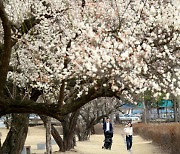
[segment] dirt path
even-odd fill
[[[113,139],[112,149],[110,150],[105,150],[101,148],[103,143],[104,136],[102,135],[92,135],[90,139],[90,141],[80,142],[77,143],[77,145],[76,149],[79,154],[128,154],[127,150],[126,149],[126,145],[124,139],[124,138],[122,135],[122,128],[115,128],[115,131]],[[165,154],[165,153],[161,151],[159,147],[153,145],[151,141],[147,141],[143,139],[139,136],[133,136],[133,143],[132,154]],[[71,154],[70,152],[69,154]]]
[[[103,135],[92,135],[89,141],[77,142],[77,145],[74,150],[68,152],[63,153],[65,154],[128,154],[123,136],[122,135],[122,128],[116,127],[114,133],[112,148],[111,150],[107,150],[103,149],[102,148],[104,137]],[[28,136],[26,140],[26,145],[30,145],[31,147],[31,153],[36,154],[44,154],[45,150],[37,150],[37,144],[41,143],[45,144],[45,129],[41,127],[34,127],[29,129]],[[163,152],[161,152],[159,147],[153,145],[151,141],[147,141],[143,139],[139,136],[133,136],[133,144],[132,153],[135,154],[167,154]],[[7,130],[3,129],[0,129],[0,131],[2,134],[2,141],[4,140],[6,136]],[[58,151],[58,146],[54,143],[52,144],[53,150],[54,151]],[[58,152],[54,152],[54,154],[64,154]]]
[[[104,137],[103,135],[92,135],[89,141],[77,142],[77,146],[75,149],[76,153],[81,154],[129,154],[126,149],[126,146],[124,138],[122,134],[123,134],[123,128],[116,127],[114,131],[114,134],[112,148],[111,150],[107,150],[103,149],[102,148]],[[153,145],[151,141],[144,140],[144,139],[139,136],[135,135],[133,137],[133,143],[132,154],[168,154],[166,153],[161,151],[161,149],[157,146]],[[68,154],[75,154],[75,152],[65,152]],[[56,154],[58,154],[57,152]]]

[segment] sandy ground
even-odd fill
[[[89,141],[79,142],[77,142],[77,145],[74,150],[67,152],[63,153],[66,154],[128,154],[125,143],[124,138],[122,134],[122,128],[117,127],[115,130],[113,140],[112,148],[111,150],[107,150],[103,149],[102,148],[104,137],[103,135],[92,135]],[[31,146],[31,153],[36,154],[44,154],[45,150],[37,150],[37,144],[45,144],[45,129],[41,127],[30,127],[29,130],[25,145]],[[162,152],[160,148],[152,144],[152,142],[143,139],[139,136],[134,135],[133,138],[133,144],[132,153],[135,154],[167,154],[164,152]],[[8,131],[6,129],[2,128],[1,127],[0,131],[2,135],[1,140],[3,142],[5,138]],[[53,142],[52,146],[54,154],[61,154],[58,152],[54,152],[58,150],[58,146]]]

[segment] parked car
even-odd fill
[[[124,115],[122,115],[118,118],[122,121],[141,121],[141,118],[139,116],[126,114]]]
[[[39,115],[34,114],[30,114],[29,116],[29,120],[40,120],[41,119]]]

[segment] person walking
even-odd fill
[[[112,132],[113,131],[113,127],[111,121],[110,123],[110,119],[111,118],[107,117],[105,122],[103,124],[104,135],[109,132]]]
[[[109,149],[111,149],[112,143],[113,131],[113,127],[111,121],[110,123],[110,119],[111,118],[107,117],[105,122],[103,124],[104,135],[105,139],[104,142],[104,146],[102,146],[102,148]]]
[[[132,144],[132,142],[133,130],[132,123],[131,122],[127,122],[129,123],[125,126],[124,130],[126,137],[126,141],[127,149],[130,153],[131,152]]]

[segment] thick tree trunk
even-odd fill
[[[20,154],[23,148],[26,138],[28,130],[29,122],[29,114],[14,114],[12,117],[12,121],[10,131],[9,131],[7,136],[3,144],[2,149],[3,154]],[[36,91],[32,91],[31,97],[30,99],[34,101],[36,101],[41,94],[41,92],[37,90]]]
[[[63,149],[60,149],[60,151],[67,151],[71,149],[74,149],[74,146],[76,146],[76,142],[75,137],[76,126],[79,114],[79,110],[75,111],[77,112],[71,113],[71,115],[67,115],[66,118],[65,116],[63,121],[61,121],[63,129]]]
[[[0,49],[0,73],[1,71],[0,80],[0,97],[3,96],[3,90],[6,82],[8,70],[9,68],[9,64],[11,53],[11,25],[7,14],[5,10],[5,7],[2,0],[0,2],[0,17],[1,23],[3,27],[3,30],[4,34],[3,39],[4,43],[2,47],[3,47],[1,51]]]
[[[63,131],[63,140],[61,137],[59,133],[53,125],[51,125],[51,133],[52,135],[59,147],[59,151],[64,152],[74,148],[75,144],[76,144],[75,141],[75,131],[77,119],[78,115],[77,117],[74,113],[70,118],[69,116],[64,118],[64,121],[60,122],[62,123]],[[42,119],[44,123],[47,123],[47,117],[43,116],[41,116],[41,120]]]
[[[26,138],[28,130],[29,121],[28,114],[20,114],[22,115],[15,114],[17,115],[13,115],[13,119],[11,127],[9,132],[7,136],[5,141],[4,141],[2,149],[3,154],[20,154],[23,148]]]
[[[74,148],[75,144],[75,138],[74,140],[75,135],[76,134],[72,131],[68,129],[63,129],[63,149],[61,150],[66,151],[68,151]]]
[[[76,144],[75,141],[75,134],[76,124],[74,121],[75,125],[70,125],[72,124],[68,123],[68,121],[64,121],[62,122],[63,132],[63,148],[59,150],[62,151],[67,151],[74,148],[75,144]]]

